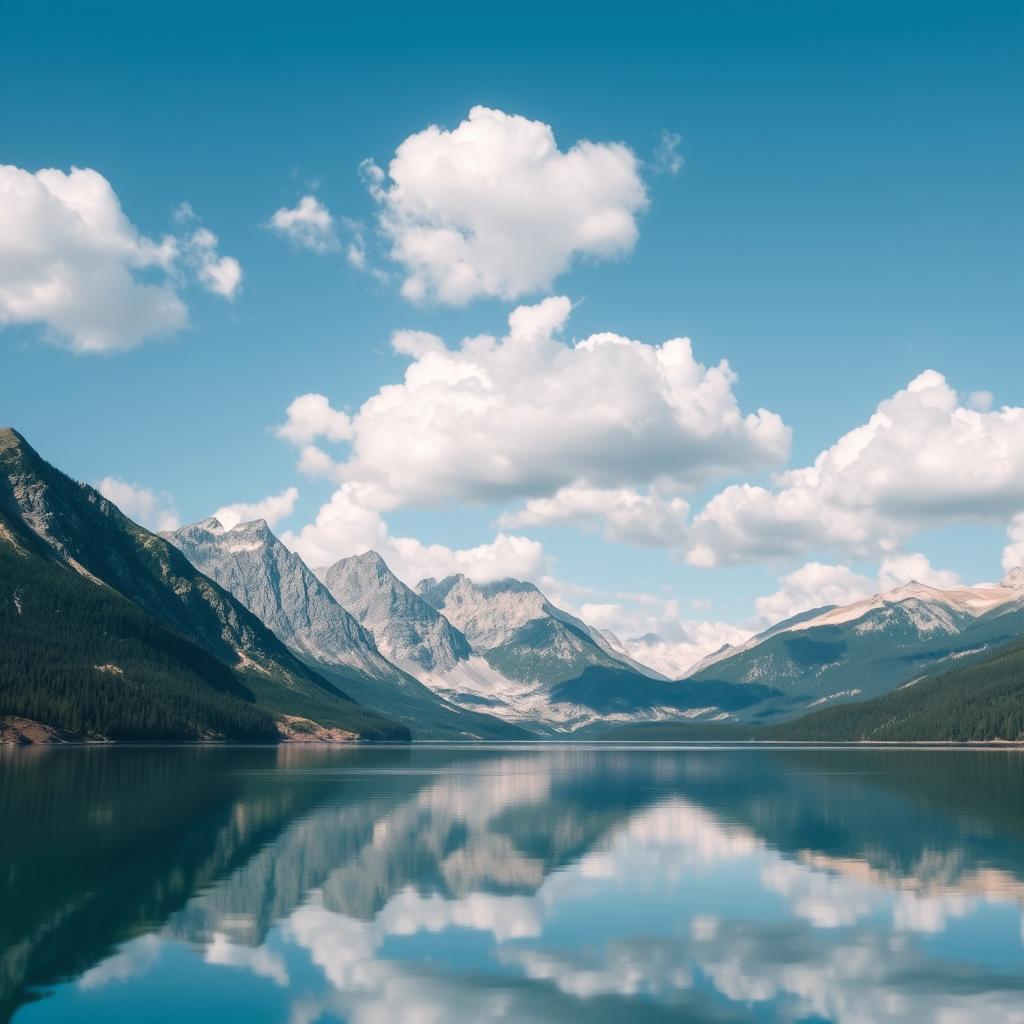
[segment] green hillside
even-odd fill
[[[409,729],[354,702],[349,695],[298,660],[261,622],[218,585],[197,571],[174,546],[136,525],[91,487],[76,482],[46,463],[15,430],[0,430],[0,717],[19,716],[59,728],[120,739],[277,739],[276,721],[305,719],[367,738],[408,739]],[[291,731],[308,731],[308,725],[294,720]]]
[[[252,694],[229,668],[191,642],[170,631],[111,588],[96,585],[79,574],[0,538],[0,714],[22,717],[79,733],[116,739],[196,739],[220,735],[245,740],[276,741],[277,732],[271,715],[255,705]]]
[[[681,741],[706,739],[829,742],[910,742],[921,741],[954,742],[1013,741],[1024,740],[1024,642],[1018,640],[982,661],[932,677],[926,677],[883,696],[866,701],[847,703],[813,712],[791,722],[769,726],[661,723],[630,726],[607,731],[603,738]]]
[[[771,729],[777,738],[795,740],[853,741],[857,740],[912,741],[938,740],[955,742],[1024,739],[1024,643],[1017,641],[981,662],[934,677],[922,679],[876,699],[824,709]]]

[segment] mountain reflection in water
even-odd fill
[[[7,752],[0,765],[0,1015],[31,1022],[220,1020],[230,1013],[251,1022],[546,1021],[843,1021],[1024,1022],[1024,757],[1016,751],[479,746],[62,749]]]

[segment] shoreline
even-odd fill
[[[0,752],[70,749],[179,748],[198,749],[240,749],[317,748],[344,749],[370,747],[408,749],[412,747],[504,748],[574,747],[613,750],[665,750],[710,749],[733,750],[839,749],[857,750],[882,749],[1024,751],[1024,741],[995,740],[991,741],[837,741],[703,740],[640,740],[552,739],[539,737],[535,739],[480,740],[468,739],[395,741],[391,740],[324,740],[264,742],[245,742],[229,740],[195,740],[139,739],[125,740],[91,739],[20,740],[0,739]]]

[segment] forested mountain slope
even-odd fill
[[[826,742],[961,742],[1024,741],[1024,641],[1018,640],[979,662],[938,675],[920,678],[878,698],[821,709],[789,722],[767,725],[653,723],[610,730],[603,737],[619,739],[673,740],[719,739]]]
[[[0,431],[0,625],[6,640],[0,653],[0,716],[47,712],[44,724],[123,738],[262,738],[314,731],[319,726],[367,737],[405,737],[408,730],[356,704],[346,693],[299,661],[260,621],[219,586],[201,573],[171,544],[132,522],[93,488],[74,481],[45,462],[17,432],[7,429]]]

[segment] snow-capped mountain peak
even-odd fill
[[[793,715],[810,707],[820,697],[872,696],[884,693],[914,677],[936,671],[1010,641],[1024,632],[1024,572],[1011,573],[1001,582],[938,589],[914,580],[893,589],[844,606],[815,609],[771,627],[742,644],[705,659],[691,674],[692,679],[749,683],[771,681],[786,694],[783,701],[757,713]]]
[[[952,614],[975,617],[989,613],[1001,606],[1020,599],[1022,594],[1012,583],[988,584],[942,589],[929,586],[913,580],[897,588],[848,605],[823,610],[818,616],[796,622],[790,629],[805,629],[854,621],[887,606],[908,605],[914,601],[936,609],[943,608]]]

